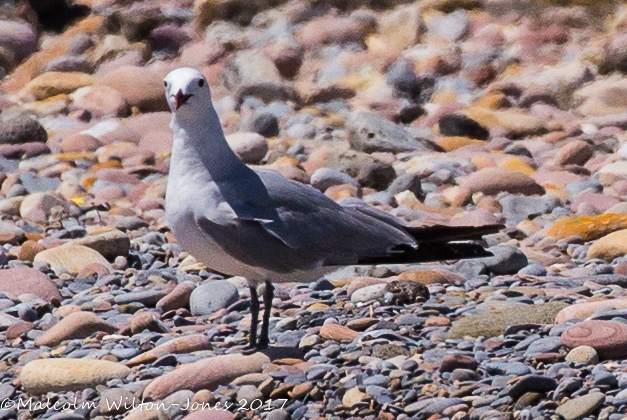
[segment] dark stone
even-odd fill
[[[461,136],[481,140],[487,140],[489,137],[489,131],[478,123],[465,115],[459,114],[447,114],[439,118],[439,124],[440,134],[447,136]]]
[[[508,394],[512,399],[516,400],[527,392],[534,392],[545,393],[553,390],[557,388],[557,384],[555,380],[548,377],[536,375],[528,375],[530,376],[525,376],[517,382],[509,389]]]
[[[26,115],[22,115],[0,122],[0,144],[20,144],[34,142],[44,143],[47,141],[48,137],[47,133],[43,126],[36,120]]]
[[[448,354],[443,357],[440,367],[440,372],[451,372],[457,369],[464,369],[473,370],[478,369],[479,363],[474,357],[467,355],[456,353]]]
[[[262,135],[267,138],[277,136],[279,133],[279,125],[277,117],[272,114],[268,113],[262,113],[254,118],[252,125],[253,131],[257,133]]]

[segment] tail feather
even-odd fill
[[[431,262],[449,260],[455,260],[486,257],[494,255],[483,248],[480,244],[472,242],[432,242],[424,246],[419,245],[418,249],[404,246],[391,250],[387,255],[378,257],[364,257],[359,259],[357,265],[399,264],[407,264]]]
[[[405,226],[405,230],[419,243],[446,242],[457,240],[481,240],[484,235],[496,233],[506,226],[499,224],[491,224],[493,225],[473,226],[455,226],[439,225],[415,227]]]

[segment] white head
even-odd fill
[[[211,92],[205,77],[198,71],[192,68],[183,67],[174,70],[167,74],[164,80],[166,99],[175,117],[179,120],[185,120],[194,116],[204,113],[206,109],[212,106],[211,99]]]

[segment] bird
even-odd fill
[[[164,79],[165,95],[172,114],[173,143],[166,192],[165,219],[180,246],[213,271],[232,276],[242,276],[247,279],[251,297],[251,324],[248,343],[243,352],[259,351],[269,347],[269,324],[274,292],[273,283],[296,282],[311,283],[342,266],[365,264],[395,264],[480,257],[493,255],[477,243],[467,241],[481,239],[482,235],[499,231],[500,225],[473,227],[430,226],[418,228],[405,226],[398,218],[363,203],[339,204],[309,185],[285,178],[277,172],[261,167],[250,167],[242,162],[228,144],[212,99],[211,89],[202,73],[193,68],[183,67],[171,71]],[[260,304],[257,289],[263,283],[266,287],[263,296],[264,310],[260,334],[257,338]]]

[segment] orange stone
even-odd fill
[[[565,218],[558,221],[553,224],[546,234],[547,237],[552,237],[558,240],[567,238],[573,236],[578,236],[585,241],[589,241],[597,239],[619,230],[627,229],[627,215],[617,214],[602,214],[595,216],[577,216]]]
[[[319,332],[320,336],[326,340],[333,340],[343,342],[350,342],[359,336],[359,333],[354,331],[347,327],[337,324],[327,324],[322,326]]]

